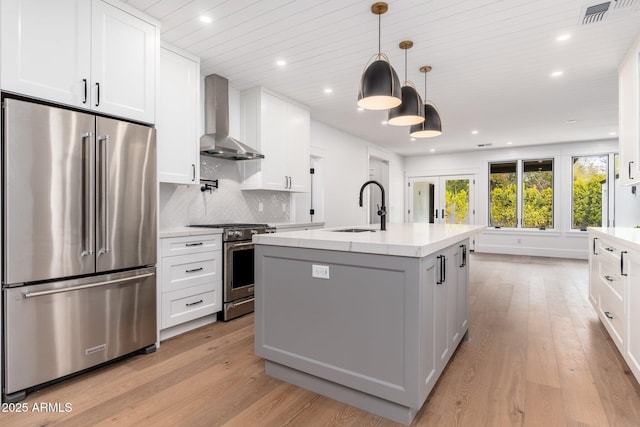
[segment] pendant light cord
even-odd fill
[[[380,58],[381,52],[381,14],[378,14],[379,20],[379,41],[378,58]]]
[[[425,86],[424,93],[424,101],[426,104],[427,96],[427,72],[424,73],[425,77],[425,83],[424,88]]]
[[[406,85],[408,81],[407,78],[407,52],[408,48],[403,50],[405,50],[405,83],[404,81],[405,85]]]

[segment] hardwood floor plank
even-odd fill
[[[532,426],[640,426],[640,386],[631,375],[588,301],[587,263],[583,261],[501,255],[473,254],[471,258],[470,285],[470,340],[461,344],[414,422],[413,426]],[[45,402],[71,402],[74,410],[69,413],[0,413],[0,426],[32,426],[241,426],[366,426],[399,427],[396,423],[264,375],[264,361],[253,354],[253,315],[248,315],[230,322],[209,325],[163,342],[157,353],[130,358],[30,394],[25,402],[29,405]]]

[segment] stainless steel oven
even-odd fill
[[[254,269],[254,245],[251,240],[253,235],[273,232],[274,229],[265,224],[214,224],[210,225],[192,225],[196,227],[223,228],[223,305],[222,320],[226,321],[236,318],[254,311],[254,288],[255,284]]]

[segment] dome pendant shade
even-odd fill
[[[425,120],[424,115],[424,105],[420,96],[412,86],[406,85],[401,88],[402,98],[402,103],[398,106],[389,110],[388,117],[388,124],[396,126],[407,126],[419,124]]]
[[[380,110],[393,108],[401,104],[401,89],[399,79],[395,71],[389,62],[383,59],[378,59],[370,64],[364,72],[361,79],[357,105],[362,108],[370,110]]]
[[[426,103],[424,105],[424,115],[425,119],[423,123],[416,125],[410,127],[410,137],[422,138],[438,136],[442,134],[441,120],[438,112],[433,105]]]

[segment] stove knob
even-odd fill
[[[259,234],[258,233],[258,231],[253,229],[251,231],[251,235]]]
[[[235,233],[235,237],[242,237],[243,235],[242,231],[238,230],[236,230]]]

